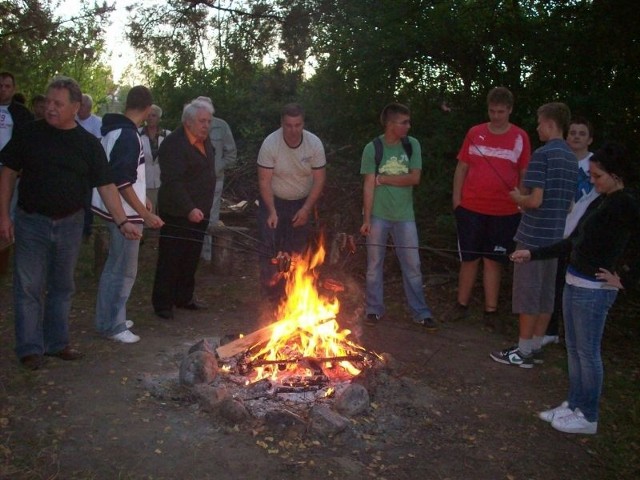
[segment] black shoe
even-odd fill
[[[415,323],[424,327],[427,332],[434,332],[438,330],[438,326],[435,321],[432,317],[427,317],[418,320],[414,320],[414,324]]]
[[[83,353],[67,345],[66,347],[59,351],[54,353],[45,353],[46,356],[55,357],[61,359],[65,361],[72,361],[77,360],[85,356]]]
[[[469,309],[468,305],[463,305],[459,303],[455,303],[457,304],[452,308],[447,316],[448,321],[452,322],[466,319],[469,315]]]
[[[174,317],[172,310],[156,310],[155,313],[158,317],[165,319],[173,319]]]
[[[373,326],[377,325],[380,319],[380,315],[375,314],[371,313],[373,314],[367,314],[367,315],[364,322],[366,325]]]
[[[483,317],[484,325],[487,329],[494,330],[496,327],[496,321],[498,314],[499,313],[495,310],[489,311],[485,310],[483,313]]]
[[[208,309],[208,305],[205,303],[194,298],[190,302],[185,305],[181,305],[177,307],[179,308],[189,310],[203,310]]]
[[[41,355],[35,354],[30,354],[32,355],[27,355],[21,358],[20,359],[21,364],[26,368],[30,370],[36,370],[43,366],[45,362],[45,358]]]

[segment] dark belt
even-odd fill
[[[27,214],[36,214],[44,216],[49,218],[53,220],[60,220],[66,218],[75,214],[84,208],[81,207],[73,211],[64,213],[46,213],[35,211],[30,211],[23,209]]]

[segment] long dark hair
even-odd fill
[[[608,142],[596,151],[590,159],[591,162],[597,163],[599,167],[609,174],[614,175],[622,179],[626,187],[631,185],[636,179],[637,170],[631,159],[627,148],[623,145],[616,143]]]

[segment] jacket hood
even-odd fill
[[[112,131],[118,129],[132,129],[137,131],[137,127],[134,122],[124,115],[117,113],[107,113],[102,117],[102,121],[101,132],[103,136]]]

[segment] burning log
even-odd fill
[[[216,349],[216,353],[220,359],[228,359],[246,351],[257,344],[261,344],[267,342],[272,336],[274,329],[278,328],[278,326],[286,323],[286,321],[275,322],[261,329],[221,346]]]
[[[309,388],[317,386],[310,379],[314,377],[336,381],[347,381],[360,374],[362,368],[373,363],[378,357],[348,339],[351,331],[341,328],[337,321],[339,309],[338,293],[344,291],[344,285],[332,278],[320,283],[316,269],[324,260],[324,249],[321,244],[316,252],[307,252],[306,257],[296,254],[292,257],[279,251],[275,260],[286,279],[286,299],[277,307],[276,317],[280,320],[252,333],[217,348],[216,353],[222,362],[228,362],[228,371],[251,377],[249,383],[267,378],[283,388]],[[305,379],[292,385],[282,384],[282,378],[296,375]],[[331,295],[321,294],[318,287],[325,288]],[[345,245],[349,244],[345,237]]]

